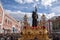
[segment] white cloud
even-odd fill
[[[51,12],[54,12],[55,14],[55,16],[60,16],[60,7],[59,3],[60,5],[60,1],[58,0],[54,3],[53,2],[53,7],[51,7]],[[57,6],[58,4],[59,6]]]
[[[31,0],[23,0],[25,1],[21,0],[15,0],[16,2],[24,4],[22,3],[33,3],[35,1]]]
[[[38,2],[40,0],[34,0]]]
[[[22,2],[22,4],[27,3],[29,3],[40,4],[40,1],[38,0],[23,0],[25,1],[21,0],[14,0],[17,2],[21,4]],[[41,4],[46,7],[46,6],[50,5],[48,6],[52,6],[52,3],[58,0],[41,0]]]
[[[23,3],[23,0],[14,0],[19,3]]]
[[[32,13],[25,12],[17,11],[6,10],[6,12],[10,13],[11,14],[18,14],[22,17],[23,14],[24,17],[25,13],[28,17],[29,19],[32,15]],[[43,15],[41,14],[45,14],[45,15],[48,19],[54,17],[52,16],[56,16],[56,13],[48,13],[50,14],[42,13],[37,13],[39,18]],[[21,13],[22,15],[20,15]]]
[[[31,3],[35,1],[32,0],[23,0],[27,3]]]
[[[29,3],[33,3],[33,7],[38,6],[36,7],[40,7],[40,6],[36,4],[40,4],[46,7],[44,8],[47,8],[47,6],[52,6],[52,3],[58,0],[41,0],[41,3],[40,0],[14,0],[17,2],[21,4]],[[20,7],[23,8],[25,7]]]
[[[25,15],[25,14],[29,16],[27,17],[31,17],[31,15],[32,13],[25,12],[17,11],[5,10],[5,12],[7,12],[9,14],[21,14]]]
[[[59,12],[60,14],[60,6],[55,6],[57,7],[51,8],[51,12],[54,12],[58,14]]]
[[[55,13],[49,13],[51,14],[46,14],[46,17],[49,19],[55,16]]]
[[[17,11],[6,10],[4,11],[9,13],[9,14],[13,13],[14,14],[25,14],[25,12]]]
[[[16,2],[21,3],[34,3],[35,1],[38,2],[40,0],[34,0],[36,1],[32,0],[23,0],[25,1],[21,0],[15,0]]]
[[[59,8],[55,9],[57,8],[53,8],[52,13],[46,14],[48,13],[37,13],[39,17],[39,18],[43,15],[41,14],[45,14],[45,16],[49,19],[53,17],[54,16],[60,16],[60,10],[59,12],[60,9]],[[29,19],[32,15],[32,13],[25,12],[17,11],[5,10],[7,12],[11,14],[18,14],[22,17],[23,14],[24,17],[25,13],[28,17]],[[20,15],[21,13],[22,15]],[[58,10],[58,11],[57,12],[57,10]],[[56,12],[56,13],[55,14],[55,12]]]
[[[31,26],[32,18],[32,13],[23,12],[19,11],[15,11],[7,10],[5,11],[9,13],[14,15],[12,15],[13,16],[18,20],[22,20],[25,14],[27,14],[28,18],[28,20]],[[57,14],[53,12],[48,14],[46,13],[37,13],[38,15],[38,20],[40,21],[42,14],[45,14],[46,18],[49,19],[55,16],[56,16],[60,15],[60,14],[56,15]],[[13,14],[17,14],[15,15]]]
[[[52,2],[55,2],[57,0],[42,0],[42,5],[46,6],[50,5],[48,6],[52,6]]]
[[[39,17],[43,16],[41,15],[44,14],[45,15],[47,19],[49,19],[57,15],[54,14],[56,13],[48,13],[50,14],[45,13],[38,13]]]
[[[52,7],[51,9],[51,13],[47,14],[46,15],[47,18],[49,19],[55,16],[60,16],[60,6],[55,6],[57,7]]]

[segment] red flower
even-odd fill
[[[45,29],[45,26],[41,27],[44,29]]]
[[[34,29],[34,27],[31,28]]]
[[[26,29],[26,26],[23,27]]]

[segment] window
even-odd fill
[[[0,22],[1,24],[1,20]]]
[[[2,18],[0,16],[0,24],[2,22]]]
[[[7,24],[7,19],[5,21]]]
[[[0,28],[1,30],[1,26],[0,24]]]
[[[12,25],[12,23],[9,19],[8,21],[8,24],[11,25]]]
[[[10,21],[8,19],[8,24],[10,24]]]
[[[18,27],[18,25],[15,26]]]

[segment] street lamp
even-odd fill
[[[15,26],[13,24],[12,28],[13,34],[15,31]]]

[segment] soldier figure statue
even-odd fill
[[[32,12],[32,27],[37,27],[37,21],[38,17],[37,12],[37,8],[35,6],[35,11]]]

